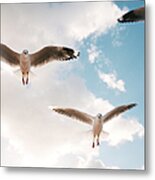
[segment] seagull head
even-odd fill
[[[27,55],[28,54],[28,50],[26,48],[24,51],[23,49],[23,54]]]
[[[123,16],[117,19],[117,21],[121,23],[121,22],[125,21],[124,20]]]
[[[102,118],[102,114],[100,113],[97,114],[98,119],[101,119]]]
[[[79,51],[75,51],[74,54],[75,58],[76,57],[80,56],[80,52]]]

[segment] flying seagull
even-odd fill
[[[22,74],[22,81],[23,85],[28,84],[29,78],[29,74],[31,66],[37,67],[38,66],[43,65],[51,61],[57,60],[58,61],[65,61],[76,58],[80,55],[80,52],[76,52],[72,49],[67,47],[52,46],[48,46],[43,48],[37,52],[33,53],[34,54],[29,54],[28,50],[25,49],[21,54],[14,51],[10,49],[10,48],[3,44],[0,44],[0,58],[7,63],[12,66],[19,66]]]
[[[131,104],[119,106],[115,108],[109,112],[104,115],[100,114],[100,113],[95,116],[91,116],[91,115],[80,111],[75,109],[67,108],[52,108],[53,112],[54,111],[61,114],[68,116],[68,117],[76,119],[92,126],[93,138],[92,148],[96,147],[95,146],[95,139],[98,146],[100,144],[99,141],[100,135],[102,131],[104,123],[108,122],[109,120],[130,109],[137,105],[138,104],[133,103]],[[51,110],[51,107],[49,107],[50,108]]]
[[[140,8],[132,10],[128,12],[118,19],[117,18],[118,22],[122,23],[131,22],[133,22],[144,21],[145,19],[145,7],[140,7]]]

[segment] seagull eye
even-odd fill
[[[27,52],[29,51],[25,50],[23,52],[25,55],[29,53]]]

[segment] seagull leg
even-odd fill
[[[97,146],[101,145],[100,144],[99,141],[99,137],[97,137]]]
[[[23,76],[22,78],[22,82],[24,86],[25,85],[25,81]]]
[[[95,146],[95,136],[93,136],[93,139],[92,148],[96,147]]]
[[[28,75],[29,73],[27,71],[26,83],[27,85],[28,83],[29,79]]]
[[[22,81],[23,85],[25,85],[24,72],[22,72]]]
[[[93,141],[92,148],[96,147],[95,146],[95,143]]]
[[[27,85],[29,80],[29,79],[27,77],[26,82]]]

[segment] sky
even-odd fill
[[[73,48],[80,51],[80,56],[77,60],[73,60],[69,62],[53,62],[38,68],[31,68],[32,73],[30,79],[30,84],[26,86],[22,86],[20,74],[14,72],[17,70],[1,62],[1,153],[1,165],[6,166],[46,167],[83,168],[120,169],[144,169],[144,134],[145,130],[144,107],[144,22],[124,24],[118,24],[116,19],[129,10],[143,6],[144,1],[126,1],[106,2],[43,3],[33,4],[2,4],[1,9],[1,42],[7,45],[17,52],[22,52],[23,49],[28,49],[30,53],[35,52],[45,46],[52,45],[62,45]],[[92,136],[90,132],[91,127],[71,119],[55,113],[48,109],[48,106],[65,107],[75,108],[93,115],[100,113],[104,114],[119,105],[128,104],[133,102],[138,104],[136,107],[111,120],[103,126],[103,129],[109,133],[108,137],[102,139],[100,147],[93,149],[91,148],[92,140]]]

